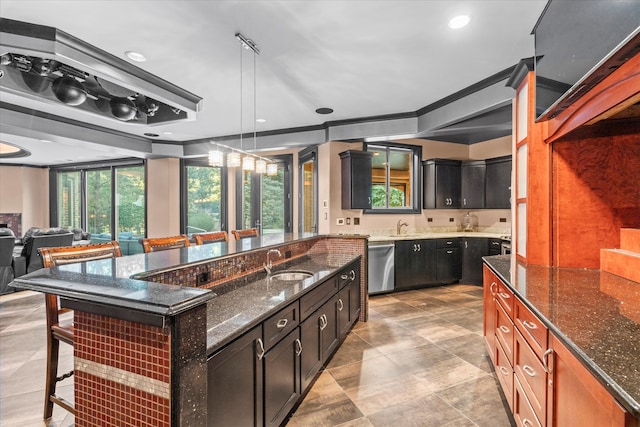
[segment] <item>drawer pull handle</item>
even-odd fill
[[[509,374],[509,370],[505,367],[504,366],[500,366],[499,369],[501,373],[505,376],[507,376]]]
[[[296,345],[296,355],[299,356],[301,355],[302,351],[302,345],[300,339],[296,339],[295,341]]]
[[[510,333],[510,329],[507,326],[503,325],[498,328],[502,331],[502,332],[506,334]]]
[[[523,427],[527,427],[529,426],[533,427],[534,425],[529,419],[525,418],[524,418],[522,422]]]
[[[495,293],[493,289],[495,285],[496,287],[497,285],[495,281],[493,281],[490,286],[490,290],[489,288],[491,294],[495,296]]]
[[[346,274],[342,274],[341,276],[341,280],[346,280],[348,279],[348,275]]]
[[[502,292],[498,294],[500,295],[499,296],[504,299],[508,299],[510,298],[509,294],[505,293],[506,292]]]
[[[339,299],[338,302],[338,310],[341,311],[343,310],[344,306],[342,299]]]
[[[354,269],[350,270],[349,275],[350,280],[352,280],[352,281],[356,278],[356,274],[354,270],[352,270]]]
[[[445,252],[448,254],[452,254],[454,252],[450,250],[449,250]]]
[[[287,323],[288,323],[288,319],[284,318],[283,319],[279,319],[276,325],[278,329],[282,329],[282,328],[286,327]]]
[[[257,354],[258,360],[262,360],[265,354],[265,351],[263,342],[259,337],[257,340],[258,351]]]
[[[523,320],[522,322],[524,326],[531,330],[534,330],[538,328],[536,324],[528,321],[527,320]]]
[[[535,377],[536,375],[536,373],[534,369],[528,365],[523,365],[522,369],[525,373],[531,377]]]
[[[543,368],[547,374],[551,374],[551,370],[548,363],[548,357],[553,353],[553,349],[547,349],[543,354],[542,358]]]
[[[325,329],[328,324],[328,322],[326,317],[327,316],[323,314],[320,318],[320,329],[321,331]]]

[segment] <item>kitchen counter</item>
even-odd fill
[[[309,278],[299,282],[268,279],[265,272],[246,279],[241,279],[244,283],[229,283],[228,290],[215,288],[219,295],[213,300],[209,301],[207,312],[207,350],[209,354],[228,343],[264,320],[317,285],[325,279],[357,259],[359,256],[335,254],[322,254],[311,257],[304,257],[286,264],[278,266],[278,271],[289,269],[307,271],[314,274]]]
[[[389,242],[401,240],[415,240],[426,239],[449,238],[471,237],[482,238],[494,238],[499,239],[509,233],[501,232],[473,232],[451,231],[439,231],[437,232],[400,233],[399,235],[371,235],[368,240],[371,242]]]
[[[640,417],[640,284],[599,270],[559,268],[525,265],[517,262],[513,256],[485,256],[484,261],[514,292],[519,299],[532,310],[549,329],[626,409],[636,417]]]

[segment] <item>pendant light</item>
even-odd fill
[[[263,174],[267,172],[267,164],[265,160],[261,158],[259,159],[257,159],[255,163],[255,172],[261,174]]]
[[[216,149],[209,152],[208,161],[209,159],[209,165],[213,167],[222,167],[224,164],[224,155],[222,151],[220,151],[218,146],[216,144]]]
[[[278,168],[276,163],[271,163],[267,164],[267,175],[272,176],[274,176],[278,174]]]
[[[241,156],[239,152],[235,151],[230,151],[232,152],[228,153],[226,158],[227,164],[228,167],[232,168],[241,166]]]

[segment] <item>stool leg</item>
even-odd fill
[[[53,409],[53,402],[50,397],[56,393],[56,380],[58,367],[59,353],[59,348],[60,344],[59,340],[54,337],[49,329],[48,334],[49,334],[47,342],[47,356],[46,379],[45,389],[44,418],[45,420],[51,418]]]

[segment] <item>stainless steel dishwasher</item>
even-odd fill
[[[395,246],[393,242],[371,242],[368,247],[368,293],[371,294],[390,292],[394,290],[394,252]]]

